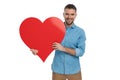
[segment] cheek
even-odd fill
[[[73,20],[76,18],[74,16],[70,18]]]
[[[68,15],[64,15],[65,20],[67,17],[68,19]]]
[[[71,17],[73,18],[77,17],[75,16],[75,15]]]

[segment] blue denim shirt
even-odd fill
[[[70,27],[66,28],[66,33],[64,38],[61,44],[66,47],[70,48],[75,49],[76,53],[76,55],[71,55],[68,53],[57,50],[56,49],[55,54],[52,65],[52,71],[60,74],[74,74],[80,71],[81,67],[80,69],[80,62],[79,57],[83,55],[85,51],[85,42],[86,38],[84,30],[74,24]]]

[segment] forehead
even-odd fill
[[[64,11],[66,13],[75,13],[77,12],[73,9],[66,8]]]

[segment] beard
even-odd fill
[[[70,22],[66,20],[65,19],[65,23],[68,25],[72,25],[74,23],[72,22],[74,21]]]

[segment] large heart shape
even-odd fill
[[[31,17],[26,19],[21,23],[20,27],[19,32],[20,30],[20,35],[24,43],[31,49],[35,49],[39,50],[37,55],[41,58],[43,62],[46,60],[46,59],[54,49],[52,48],[52,44],[55,42],[59,42],[59,43],[63,40],[65,33],[65,28],[64,24],[59,18],[55,17],[51,17],[45,20],[43,23],[38,19],[34,17]]]

